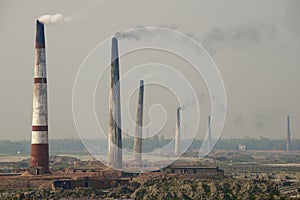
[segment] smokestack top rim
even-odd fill
[[[36,21],[36,24],[39,24],[44,25],[38,18]]]
[[[35,48],[45,48],[45,37],[44,28],[44,24],[42,23],[37,19],[36,22],[36,33]]]

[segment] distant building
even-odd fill
[[[187,177],[194,178],[220,178],[224,177],[224,170],[222,170],[217,167],[210,167],[196,166],[192,166],[186,165],[188,166],[180,165],[171,165],[167,167],[162,170],[168,173],[181,174]]]
[[[92,179],[89,177],[84,177],[76,180],[72,179],[64,179],[54,180],[52,184],[52,188],[53,190],[60,189],[73,189],[77,187],[83,187],[87,188],[88,187],[98,189],[106,189],[110,188],[114,186],[123,185],[128,185],[130,179],[119,179],[111,180],[105,179],[107,180],[96,179]]]
[[[241,151],[246,151],[246,145],[244,144],[239,144],[238,150],[239,149]]]

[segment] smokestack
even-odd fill
[[[184,124],[184,133],[182,135],[182,140],[186,140],[187,138],[187,126],[188,125]]]
[[[111,78],[109,106],[109,116],[108,139],[108,164],[112,167],[119,169],[123,168],[122,167],[122,140],[121,117],[120,94],[119,70],[119,64],[118,45],[118,41],[116,37],[112,37],[112,44],[111,67]]]
[[[142,80],[140,80],[140,84],[138,101],[138,105],[136,119],[136,125],[134,141],[133,154],[133,160],[140,164],[141,166],[142,162],[142,138],[143,120],[143,108],[144,90],[144,81]]]
[[[181,140],[180,125],[180,115],[181,107],[178,107],[177,110],[176,128],[175,139],[175,153],[176,155],[180,155],[181,153]]]
[[[208,119],[208,149],[212,148],[211,147],[211,116],[209,116]]]
[[[47,98],[47,88],[46,65],[45,40],[44,31],[44,25],[37,20],[36,25],[36,31],[35,54],[34,81],[33,102],[32,128],[31,153],[30,164],[30,168],[33,169],[35,174],[49,173],[49,158],[48,135],[48,121]]]
[[[290,151],[291,142],[290,131],[290,117],[288,114],[287,119],[287,130],[286,145],[286,151]]]

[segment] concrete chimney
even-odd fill
[[[187,126],[188,125],[184,124],[184,133],[182,135],[182,140],[186,140],[187,138]]]
[[[140,79],[139,95],[138,99],[138,103],[136,119],[136,125],[134,141],[133,154],[133,160],[141,165],[142,163],[142,142],[143,118],[143,108],[144,90],[144,81]]]
[[[36,25],[36,31],[35,54],[34,81],[33,102],[32,128],[31,151],[30,163],[30,167],[31,171],[34,170],[34,173],[37,174],[49,173],[49,158],[48,135],[48,121],[47,98],[47,87],[46,64],[45,42],[44,29],[44,25],[37,20]]]
[[[211,116],[209,116],[208,119],[208,149],[212,148],[211,147]]]
[[[176,128],[175,139],[175,153],[176,155],[180,155],[181,153],[181,138],[180,127],[181,129],[180,125],[181,117],[180,118],[181,107],[178,107],[177,110]]]
[[[287,129],[286,144],[286,151],[290,151],[291,143],[290,128],[290,117],[288,114],[287,119]]]
[[[120,94],[119,70],[119,64],[118,45],[118,41],[116,37],[112,37],[112,44],[111,67],[111,83],[110,87],[109,108],[109,115],[108,138],[108,164],[112,167],[119,169],[123,168],[122,167],[122,140],[121,117]]]

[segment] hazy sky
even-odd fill
[[[149,1],[133,0],[128,1],[102,0],[79,1],[75,0],[56,0],[48,1],[34,0],[26,1],[9,0],[0,2],[0,22],[1,26],[0,39],[0,88],[1,92],[0,117],[0,133],[1,139],[30,139],[31,132],[32,99],[34,54],[35,20],[42,15],[61,13],[68,18],[66,23],[46,26],[46,42],[48,83],[50,139],[59,138],[66,138],[77,135],[72,117],[72,89],[76,74],[83,60],[93,47],[116,32],[140,26],[162,26],[176,29],[192,36],[205,46],[218,66],[225,84],[228,104],[226,121],[223,132],[221,137],[242,137],[249,136],[254,137],[285,138],[287,113],[291,115],[292,129],[292,138],[299,138],[300,125],[300,92],[299,88],[300,66],[300,1],[296,0],[249,0],[203,1],[197,0],[191,1],[169,0],[164,1],[154,0]],[[108,100],[107,91],[99,95],[99,102],[103,102],[99,112],[107,113]],[[204,132],[206,125],[206,117],[203,117],[199,132]],[[107,123],[108,119],[106,114],[99,117],[100,123]],[[169,133],[174,131],[175,127],[171,124],[166,127],[165,131]],[[165,94],[158,91],[156,95],[150,96],[155,103],[155,97]],[[148,57],[145,52],[139,59]],[[210,112],[203,108],[205,116]],[[133,105],[132,110],[134,116],[136,109]],[[129,55],[128,60],[137,58]],[[125,57],[122,65],[127,62]],[[144,92],[147,96],[147,87]],[[109,79],[107,75],[106,85]]]

